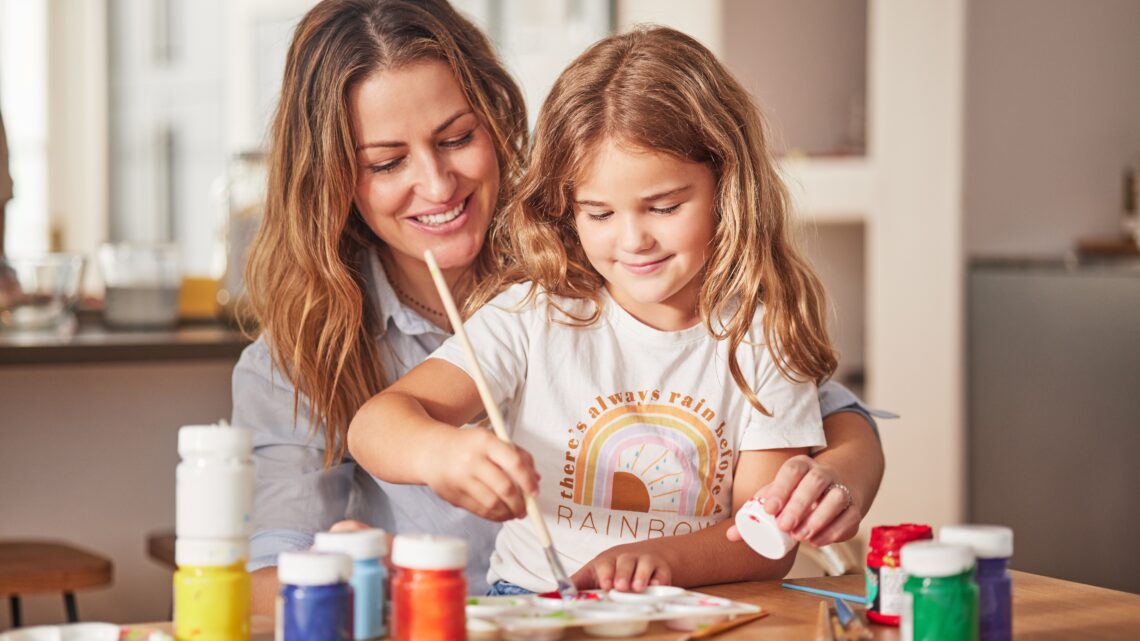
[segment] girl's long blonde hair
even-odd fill
[[[381,243],[362,219],[353,202],[357,165],[349,99],[350,89],[374,73],[428,59],[448,63],[468,101],[493,139],[501,177],[498,211],[517,182],[525,152],[527,119],[522,94],[497,58],[483,33],[443,0],[325,0],[310,10],[298,24],[287,56],[280,100],[273,120],[268,160],[268,192],[264,218],[251,249],[246,274],[248,301],[268,341],[275,366],[289,377],[295,388],[294,418],[304,397],[314,434],[323,424],[327,466],[345,455],[347,427],[360,405],[388,384],[373,336],[378,315],[365,291],[365,250]],[[482,280],[495,268],[486,245],[471,269],[474,280]]]
[[[669,28],[645,28],[601,40],[576,59],[559,77],[540,111],[529,165],[507,214],[494,222],[488,238],[499,264],[497,279],[483,284],[470,300],[473,306],[485,302],[508,284],[532,280],[531,299],[540,287],[551,294],[594,301],[594,316],[578,319],[585,324],[595,322],[601,313],[603,278],[592,268],[578,240],[572,204],[573,188],[602,142],[607,139],[711,166],[717,179],[716,224],[699,294],[698,314],[714,339],[729,341],[729,367],[733,379],[755,408],[768,413],[745,379],[735,353],[747,336],[758,308],[764,305],[764,339],[784,377],[822,382],[833,373],[838,360],[827,336],[825,296],[818,278],[792,244],[788,228],[788,196],[767,147],[763,120],[751,97],[708,50],[692,38]]]

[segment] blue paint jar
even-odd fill
[[[388,553],[387,534],[378,528],[358,531],[336,532],[322,532],[315,535],[314,549],[319,551],[344,553],[354,560],[351,583],[354,593],[354,634],[357,641],[381,638],[387,635],[385,611],[388,574],[382,558]]]
[[[1012,579],[1008,570],[1008,563],[1013,551],[1013,532],[1009,527],[980,525],[955,525],[941,528],[939,538],[941,542],[965,545],[973,550],[977,559],[976,570],[976,579],[979,589],[979,641],[1012,641]]]
[[[353,589],[348,583],[352,573],[352,560],[345,554],[320,552],[284,552],[279,555],[277,571],[281,586],[277,602],[276,641],[353,641]]]

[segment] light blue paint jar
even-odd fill
[[[388,552],[387,535],[380,528],[356,531],[338,532],[322,532],[315,535],[314,549],[326,552],[336,552],[348,555],[353,561],[351,584],[354,591],[354,637],[359,641],[384,637],[387,633],[386,618],[386,589],[389,574],[383,561]]]

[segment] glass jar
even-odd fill
[[[902,589],[905,577],[901,567],[899,554],[903,546],[912,541],[932,539],[932,531],[929,525],[915,524],[902,524],[893,526],[877,526],[872,529],[869,551],[866,560],[867,566],[865,576],[868,607],[867,614],[869,619],[878,623],[889,625],[898,625],[902,607]]]
[[[979,627],[978,611],[979,591],[974,576],[974,554],[968,546],[927,541],[909,543],[901,549],[902,567],[907,576],[903,589],[904,594],[899,635],[903,641],[978,641]]]
[[[466,601],[466,544],[458,539],[420,535],[401,535],[394,538],[392,556],[395,574],[392,584],[392,606],[391,629],[393,641],[464,641],[466,637],[465,609]]]
[[[267,171],[264,152],[259,151],[249,151],[236,154],[229,159],[222,181],[221,197],[225,215],[223,238],[225,265],[217,293],[217,302],[224,317],[231,320],[237,319],[241,313],[238,303],[244,289],[244,272],[249,250],[264,214],[267,186]]]
[[[177,641],[246,641],[250,638],[251,602],[251,578],[245,567],[248,545],[245,539],[221,540],[204,540],[179,538],[176,542],[175,555],[178,568],[173,578],[174,596],[174,630]]]

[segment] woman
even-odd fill
[[[427,357],[451,332],[421,254],[430,247],[460,300],[492,269],[484,238],[492,218],[514,189],[526,148],[526,115],[521,93],[502,67],[483,34],[443,0],[324,0],[300,21],[287,57],[280,101],[272,129],[266,214],[246,269],[250,300],[264,332],[242,355],[233,377],[234,424],[253,429],[257,478],[250,567],[254,572],[254,611],[270,614],[276,589],[275,559],[278,552],[309,547],[313,534],[345,519],[359,520],[392,532],[429,532],[463,536],[470,546],[469,589],[483,594],[488,558],[498,526],[444,502],[425,487],[382,483],[365,474],[346,454],[344,436],[355,412],[367,399]],[[831,384],[820,390],[829,447],[815,458],[801,457],[787,463],[767,491],[771,504],[782,508],[781,525],[818,544],[851,537],[872,501],[882,475],[882,455],[865,409],[844,388]]]

